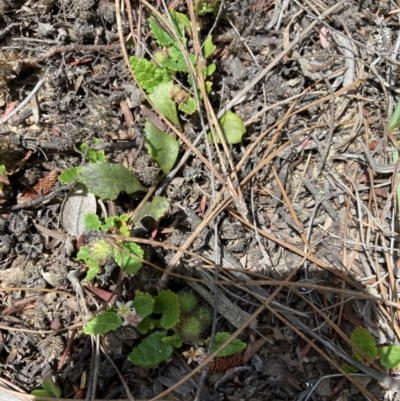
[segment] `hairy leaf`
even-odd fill
[[[373,359],[378,355],[378,351],[375,338],[365,328],[359,327],[354,330],[351,335],[351,340],[368,358]],[[353,357],[361,362],[364,358],[359,354],[353,350]]]

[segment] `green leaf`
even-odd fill
[[[192,31],[192,25],[188,18],[187,18],[185,14],[174,11],[171,11],[172,15],[174,15],[176,21],[185,28],[186,28],[187,32],[191,35]]]
[[[104,151],[97,151],[90,147],[85,143],[81,143],[80,148],[81,152],[85,153],[87,151],[86,155],[88,162],[93,163],[95,163],[101,161],[106,161],[106,159]],[[101,141],[95,141],[98,143]]]
[[[165,336],[162,340],[164,344],[168,344],[175,348],[179,348],[182,347],[182,341],[179,335],[175,334],[174,335],[166,337]]]
[[[151,202],[147,202],[140,208],[138,212],[133,219],[132,223],[135,225],[140,222],[143,218],[148,216],[152,217],[156,221],[160,219],[166,215],[170,207],[170,204],[167,198],[158,196],[154,196]]]
[[[149,96],[150,100],[154,105],[157,111],[165,117],[170,121],[180,130],[182,130],[181,125],[178,118],[176,106],[175,102],[171,98],[172,91],[174,85],[172,81],[159,84]]]
[[[96,214],[89,212],[90,213],[86,213],[84,217],[84,224],[85,230],[99,230],[101,225],[100,219],[99,218]]]
[[[167,46],[171,45],[175,43],[175,40],[158,24],[154,17],[149,18],[149,25],[152,32],[157,42],[160,46]]]
[[[207,77],[211,75],[215,72],[216,68],[216,65],[213,63],[211,64],[206,67],[205,66],[206,70],[204,76]]]
[[[136,291],[134,300],[131,307],[135,308],[137,315],[144,318],[152,314],[153,312],[155,301],[152,295],[138,291]]]
[[[60,398],[61,394],[61,390],[59,386],[54,383],[53,382],[50,377],[44,377],[42,385],[43,385],[43,389],[49,393],[50,395],[50,397],[59,398]]]
[[[168,82],[170,79],[168,72],[162,69],[155,64],[145,59],[140,58],[133,56],[130,59],[130,63],[134,74],[137,80],[139,85],[149,94],[153,92],[156,87],[162,83]]]
[[[210,81],[206,81],[205,84],[206,93],[209,94],[211,93],[213,83]]]
[[[118,316],[116,312],[109,310],[111,311],[106,311],[97,316],[91,320],[84,326],[83,331],[86,335],[93,334],[105,334],[111,331],[117,330],[123,323],[122,319]]]
[[[173,10],[170,13],[170,15],[173,27],[182,44],[185,45],[186,41],[185,34],[185,24],[190,24],[189,20],[186,17],[186,22],[184,14],[182,14]]]
[[[145,126],[145,145],[153,161],[157,163],[161,169],[165,174],[169,173],[175,164],[179,153],[179,142],[175,139],[160,130],[150,121],[146,121]]]
[[[85,279],[88,281],[95,277],[95,276],[98,272],[100,270],[100,266],[98,262],[91,256],[90,252],[89,247],[85,245],[86,246],[81,246],[77,254],[76,259],[77,260],[83,260],[90,268],[88,271]]]
[[[360,327],[355,329],[352,333],[350,338],[353,343],[365,354],[368,358],[373,360],[377,355],[378,351],[375,338],[365,329]],[[363,360],[363,357],[359,354],[353,350],[353,356],[356,360],[361,361]]]
[[[80,167],[71,167],[66,170],[59,175],[58,180],[63,184],[67,184],[74,180],[76,178],[77,178]]]
[[[99,273],[100,269],[100,267],[98,266],[93,266],[89,268],[86,274],[85,280],[89,282],[90,281]]]
[[[237,338],[236,337],[233,341],[218,354],[217,357],[224,357],[237,354],[243,351],[247,346],[244,342]],[[227,332],[217,332],[215,336],[213,343],[212,352],[218,349],[222,344],[228,340],[231,334]],[[210,338],[206,339],[206,344],[209,344]]]
[[[115,221],[113,216],[108,216],[110,217],[105,218],[103,223],[100,228],[101,228],[101,230],[105,232],[109,230],[110,229],[115,227]]]
[[[226,142],[229,144],[236,144],[241,142],[243,136],[246,131],[246,128],[243,123],[240,117],[236,114],[231,111],[229,111],[223,115],[219,121],[220,126]],[[212,137],[210,133],[208,135],[208,139],[212,142]],[[217,143],[221,143],[219,137],[217,137],[216,140]]]
[[[389,131],[393,131],[395,129],[400,126],[400,98],[397,102],[395,110],[392,115],[391,119],[390,119],[388,127]]]
[[[189,97],[186,103],[180,104],[178,107],[180,110],[188,114],[193,114],[196,110],[197,106],[196,105],[195,99],[191,97]]]
[[[180,310],[179,307],[179,300],[178,295],[169,290],[165,290],[160,292],[155,298],[154,313],[159,314],[163,314],[160,321],[162,328],[169,329],[176,325],[179,321]]]
[[[396,345],[391,345],[389,346],[384,346],[380,348],[378,350],[380,358],[380,362],[384,367],[388,369],[392,369],[399,368],[400,366],[400,346]]]
[[[211,13],[216,14],[218,11],[218,6],[221,1],[222,0],[195,0],[194,5],[194,10],[196,15],[203,16],[206,14]]]
[[[36,389],[31,392],[31,395],[42,397],[51,397],[53,396],[46,391],[42,389]],[[43,401],[45,400],[41,400],[39,401]]]
[[[356,373],[358,370],[352,366],[347,364],[342,364],[341,367],[345,372],[349,374],[352,373]]]
[[[204,43],[204,46],[203,50],[204,56],[205,59],[209,58],[213,53],[215,51],[216,47],[212,42],[212,38],[210,34],[206,39]]]
[[[173,347],[168,344],[164,344],[162,340],[166,335],[160,332],[156,332],[151,334],[145,339],[135,348],[132,351],[128,356],[128,360],[134,364],[134,365],[151,368],[156,366],[163,361],[167,359],[172,355],[173,351]]]
[[[155,324],[153,319],[150,317],[146,317],[139,323],[138,324],[136,328],[140,334],[144,335],[155,328]]]
[[[81,168],[78,175],[79,181],[86,185],[89,191],[102,199],[114,200],[118,197],[119,193],[123,191],[129,194],[141,191],[146,191],[146,188],[144,188],[133,174],[132,172],[120,164],[112,164],[105,162],[100,162],[93,164],[89,164]]]
[[[121,250],[114,248],[114,252],[115,262],[128,274],[133,274],[140,270],[142,266],[142,261],[132,256],[135,255],[143,260],[144,253],[143,249],[138,245],[133,242],[125,242],[123,245]]]

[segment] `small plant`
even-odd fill
[[[108,261],[113,259],[127,274],[133,274],[140,270],[142,263],[140,260],[144,257],[144,252],[141,247],[133,242],[127,242],[121,241],[117,242],[117,247],[113,246],[103,237],[95,234],[89,241],[88,245],[81,246],[77,255],[77,260],[83,260],[89,267],[86,278],[89,282],[100,270],[101,266]],[[85,215],[84,221],[86,230],[105,232],[112,230],[119,235],[128,237],[130,232],[127,222],[130,217],[126,214],[119,216],[108,217],[102,222],[94,213],[89,213]]]
[[[192,25],[185,15],[171,10],[170,16],[172,23],[171,29],[173,29],[179,40],[179,44],[161,25],[155,18],[151,17],[149,21],[149,25],[156,40],[161,49],[153,54],[154,62],[133,56],[130,61],[133,72],[138,83],[148,94],[157,111],[165,117],[180,130],[182,129],[176,109],[188,114],[193,114],[196,110],[196,103],[193,96],[194,87],[192,76],[189,72],[188,61],[196,69],[198,69],[196,57],[188,52],[186,59],[181,49],[186,45],[187,40],[186,35],[192,35]],[[238,115],[229,110],[219,121],[227,143],[232,144],[241,142],[243,135],[246,131],[244,124]],[[156,160],[152,143],[152,138],[157,131],[158,143],[157,151],[172,145],[163,144],[170,136],[157,129],[152,122],[148,121],[145,127],[145,138],[146,146],[151,156],[165,172],[158,159]],[[199,0],[195,2],[196,15],[202,15],[216,11],[220,0],[211,0],[203,1]],[[204,84],[208,95],[212,91],[212,81],[208,80],[216,70],[216,66],[213,62],[201,67],[201,75],[205,80]],[[208,36],[204,42],[203,49],[204,60],[210,59],[216,47],[212,42],[212,37]],[[178,74],[183,86],[176,85],[174,81]],[[202,98],[199,91],[197,97]],[[188,85],[191,89],[183,88]]]
[[[359,327],[353,331],[350,338],[355,345],[371,360],[378,359],[382,366],[388,369],[400,368],[400,346],[396,345],[382,346],[378,347],[375,338],[366,329]],[[353,358],[363,363],[364,359],[360,354],[353,350]],[[355,369],[347,365],[342,365],[342,368],[349,373],[353,373]]]
[[[33,395],[43,397],[49,397],[60,398],[61,394],[61,390],[59,386],[53,383],[53,382],[50,377],[46,377],[43,379],[42,386],[44,388],[34,390],[30,393]]]
[[[198,300],[193,300],[194,293],[187,291],[176,294],[170,290],[166,290],[154,295],[137,291],[133,300],[126,303],[116,302],[116,306],[100,314],[86,324],[83,330],[85,334],[104,334],[116,330],[120,327],[128,325],[135,327],[144,338],[132,351],[127,359],[136,365],[146,367],[154,367],[171,357],[174,348],[181,348],[184,344],[196,344],[201,342],[201,336],[207,327],[196,316],[196,312],[193,308],[198,304]],[[240,340],[236,339],[222,351],[219,356],[233,355],[241,352],[247,345]],[[201,362],[205,350],[196,346],[183,354],[191,361]],[[214,351],[229,338],[230,333],[217,333],[213,345]],[[191,310],[182,314],[182,305],[184,310]],[[205,315],[205,306],[201,314]],[[212,312],[208,311],[210,317]]]

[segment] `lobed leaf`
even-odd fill
[[[132,56],[130,60],[131,67],[139,85],[149,94],[153,92],[156,87],[162,83],[168,82],[170,79],[168,72],[161,68],[156,65],[156,64],[145,59]]]
[[[100,219],[99,218],[95,213],[89,212],[84,215],[83,221],[85,229],[86,230],[99,230],[101,225]]]
[[[197,108],[195,99],[191,97],[189,97],[186,103],[181,104],[178,106],[179,110],[180,110],[188,114],[193,114],[196,110]]]

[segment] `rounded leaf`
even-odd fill
[[[165,290],[160,292],[155,298],[154,313],[158,314],[162,314],[160,321],[161,326],[166,329],[169,329],[176,325],[179,321],[180,310],[179,307],[179,300],[178,295],[169,290]]]
[[[153,161],[157,163],[163,172],[167,174],[171,171],[177,159],[179,152],[179,145],[178,141],[160,130],[150,121],[146,121],[145,126],[145,145]]]
[[[134,176],[132,172],[120,164],[112,164],[105,162],[99,162],[94,164],[88,164],[80,170],[78,175],[79,181],[86,185],[90,192],[102,199],[114,200],[118,197],[119,193],[123,191],[129,194],[146,190]]]
[[[223,349],[216,357],[224,357],[237,354],[243,351],[247,346],[244,342],[237,338],[235,338],[232,342]],[[215,336],[213,343],[212,352],[218,349],[222,344],[228,340],[231,334],[227,332],[217,332]],[[207,339],[206,341],[207,345],[211,339]]]
[[[138,245],[133,242],[125,242],[123,246],[122,245],[122,250],[114,248],[114,252],[115,262],[128,274],[133,274],[140,270],[142,266],[142,262],[138,258],[143,259],[144,253],[143,249]],[[137,259],[135,255],[138,257]]]
[[[167,359],[172,355],[173,350],[172,346],[163,342],[163,338],[165,337],[165,334],[159,332],[155,332],[150,335],[145,339],[135,348],[131,352],[128,357],[129,361],[138,366],[147,367],[156,367],[158,364]]]
[[[152,314],[153,312],[155,300],[154,300],[153,296],[147,293],[143,293],[139,291],[137,291],[135,295],[134,302],[133,300],[132,306],[136,311],[139,316],[144,318]]]
[[[123,321],[117,314],[115,311],[105,311],[88,322],[83,329],[84,334],[105,334],[111,331],[114,331],[121,327]]]
[[[375,338],[365,329],[360,327],[355,329],[352,333],[350,338],[353,343],[365,354],[368,358],[373,359],[378,355],[378,351]],[[364,358],[359,354],[353,350],[353,357],[361,362]]]
[[[388,369],[392,369],[399,368],[400,366],[400,346],[396,345],[392,345],[388,346],[384,346],[379,349],[380,362],[384,367]]]
[[[180,130],[182,130],[181,125],[178,118],[176,104],[171,98],[171,94],[174,86],[173,80],[168,82],[159,84],[149,96],[150,100],[154,105],[157,111],[165,117],[170,121]]]
[[[231,111],[229,111],[223,115],[219,121],[220,126],[226,142],[229,144],[236,144],[241,142],[243,136],[246,132],[246,128],[243,123],[243,122],[239,116]],[[211,134],[208,134],[208,138],[211,142],[212,138]],[[217,143],[221,142],[217,135],[216,141]]]

